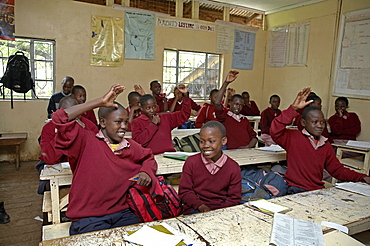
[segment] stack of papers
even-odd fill
[[[341,183],[336,183],[335,186],[337,188],[343,189],[349,191],[367,196],[369,196],[370,198],[370,185],[365,183],[345,182]]]
[[[164,152],[163,156],[165,157],[174,159],[181,160],[185,161],[188,157],[196,154],[200,152]]]
[[[366,141],[359,141],[349,140],[346,145],[351,146],[365,148],[370,148],[370,142]]]
[[[262,211],[270,213],[285,213],[292,210],[291,208],[278,204],[262,199],[260,200],[248,202],[248,206],[251,206],[261,210]]]
[[[270,145],[272,146],[264,147],[256,148],[257,150],[261,150],[271,152],[275,152],[284,151],[284,150],[281,146],[277,145]]]

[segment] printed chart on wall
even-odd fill
[[[360,10],[361,11],[349,12],[342,16],[341,28],[339,33],[338,46],[333,87],[333,95],[338,96],[345,96],[355,98],[370,99],[370,9]]]
[[[154,60],[154,32],[155,16],[154,14],[141,12],[125,11],[125,59],[139,59]]]
[[[123,34],[123,19],[121,18],[106,17],[100,16],[92,16],[91,21],[92,36],[91,37],[91,52],[90,65],[99,66],[121,66],[123,63],[123,47],[124,43]]]
[[[14,6],[14,0],[3,0],[1,1],[0,2],[0,11],[1,15],[0,22],[0,39],[9,40],[15,40],[14,31],[15,33],[15,27]]]

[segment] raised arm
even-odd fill
[[[223,84],[218,92],[216,96],[215,103],[216,108],[220,109],[222,108],[221,101],[224,94],[228,85],[234,81],[238,76],[239,72],[235,70],[231,70],[226,77],[226,78]]]
[[[306,102],[306,100],[311,91],[311,88],[309,87],[305,87],[299,92],[296,98],[292,104],[290,105],[294,108],[293,109],[297,110],[301,109],[305,107],[314,101],[312,100],[310,100]]]
[[[146,94],[144,90],[141,85],[136,85],[135,83],[134,88],[134,90],[140,94],[142,96]]]

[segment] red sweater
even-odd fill
[[[157,125],[153,124],[150,118],[143,114],[134,120],[133,121],[131,126],[132,132],[132,137],[136,142],[140,143],[143,147],[150,148],[153,152],[153,154],[157,154],[162,153],[168,151],[175,151],[172,142],[171,130],[176,127],[180,126],[189,119],[190,115],[190,98],[183,98],[183,106],[181,110],[176,112],[160,114],[160,123]]]
[[[200,205],[204,204],[211,208],[212,210],[236,205],[241,202],[241,177],[240,168],[237,162],[236,162],[228,156],[226,162],[216,174],[212,175],[207,169],[201,158],[200,154],[196,154],[196,155],[189,157],[185,162],[183,169],[179,186],[179,195],[184,204],[184,214],[186,214],[193,210],[197,210]]]
[[[196,103],[193,99],[190,98],[191,104],[191,109],[197,111],[199,111],[201,107],[200,105]],[[175,107],[174,112],[176,111],[180,111],[182,107],[182,103],[177,102]],[[169,110],[172,104],[175,99],[176,98],[172,98],[168,100],[168,108]]]
[[[67,212],[67,216],[75,220],[87,217],[109,215],[127,209],[128,205],[126,201],[127,191],[132,182],[128,179],[142,171],[148,174],[154,183],[156,179],[155,175],[157,168],[157,164],[150,149],[146,149],[131,139],[127,139],[129,146],[124,148],[116,153],[114,153],[104,140],[97,138],[93,132],[84,130],[74,121],[68,122],[68,117],[64,110],[62,109],[54,113],[52,119],[58,130],[56,141],[56,147],[61,149],[63,154],[73,159],[77,160],[76,163],[70,163],[73,174],[72,184],[69,195],[69,204]]]
[[[226,108],[220,109],[215,108],[216,117],[219,121],[223,123],[226,129],[227,143],[227,149],[235,149],[239,148],[243,146],[247,146],[251,140],[257,136],[256,132],[253,129],[248,119],[244,116],[239,122],[231,116],[226,113],[230,110]]]
[[[263,134],[269,134],[270,136],[270,129],[273,119],[281,114],[281,110],[279,109],[276,111],[275,112],[272,108],[268,107],[261,113],[261,118],[260,122],[261,132]]]
[[[361,123],[356,113],[348,113],[348,112],[342,117],[340,117],[336,114],[335,114],[329,118],[329,123],[331,130],[333,138],[334,139],[341,139],[356,140],[356,136],[360,133],[361,129]]]
[[[293,118],[297,117],[298,113],[290,106],[287,110],[282,111],[282,114],[274,119],[271,126],[270,132],[274,141],[285,149],[287,153],[288,170],[284,176],[290,186],[296,186],[308,190],[312,190],[324,188],[324,183],[322,182],[323,170],[326,169],[333,177],[342,181],[353,181],[357,182],[362,180],[367,175],[361,174],[344,167],[338,160],[331,145],[327,142],[322,146],[315,150],[310,141],[301,131],[286,129],[286,125],[288,125],[292,122]]]
[[[301,124],[302,115],[301,114],[299,115],[295,118],[294,123],[293,125],[297,126],[298,130],[302,131],[304,127]],[[333,139],[329,132],[327,128],[327,122],[325,122],[325,126],[323,130],[322,135],[327,138],[330,143],[333,143]]]
[[[155,97],[157,104],[158,108],[157,106],[157,113],[165,112],[164,111],[164,106],[166,94],[164,93],[162,93],[158,96],[156,96],[152,95]],[[168,110],[170,106],[168,103]],[[159,112],[158,110],[159,107]]]
[[[254,101],[250,101],[251,106],[250,108],[244,105],[241,111],[239,112],[242,114],[248,116],[259,116],[260,114],[259,108],[258,107]]]
[[[204,103],[204,104],[199,111],[195,122],[195,126],[196,128],[200,128],[204,125],[203,124],[209,121],[218,121],[215,114],[215,105],[210,103]]]
[[[93,110],[89,110],[91,111],[88,111],[82,114],[81,117],[83,117],[90,120],[93,123],[97,126],[98,124],[95,114]]]

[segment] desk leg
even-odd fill
[[[59,199],[59,180],[56,178],[54,178],[50,180],[51,197],[52,213],[52,223],[55,224],[59,224],[60,222],[60,218]]]
[[[19,145],[15,145],[16,151],[16,160],[15,167],[17,171],[20,169],[20,145],[18,144]]]

